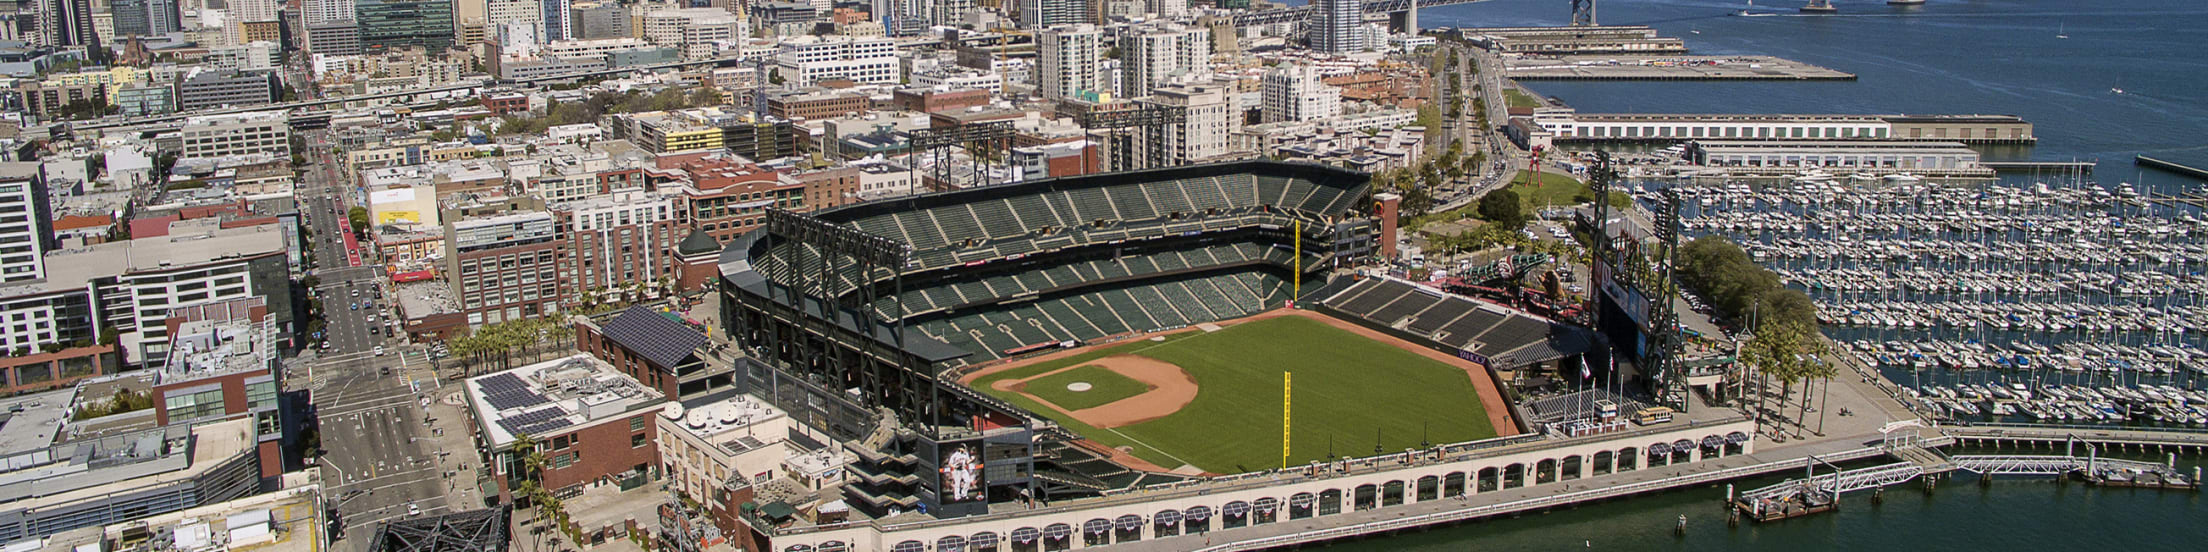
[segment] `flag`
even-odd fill
[[[1580,359],[1582,371],[1582,379],[1591,379],[1592,375],[1590,366],[1585,362],[1584,355]]]

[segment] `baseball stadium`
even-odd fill
[[[1585,351],[1585,338],[1545,319],[1391,280],[1356,276],[1352,267],[1394,236],[1378,222],[1368,175],[1321,165],[1250,161],[1012,183],[853,205],[805,214],[771,211],[764,227],[732,242],[722,255],[722,322],[750,360],[737,383],[831,433],[858,457],[845,498],[868,513],[920,509],[945,517],[987,512],[989,503],[1088,495],[1163,481],[1220,476],[1516,435],[1524,428],[1498,389],[1495,362],[1536,363]]]

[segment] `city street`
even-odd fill
[[[448,480],[448,474],[462,475],[461,466],[476,457],[466,452],[465,431],[451,430],[462,442],[433,446],[430,441],[437,438],[427,404],[439,385],[433,369],[420,352],[402,348],[393,333],[382,271],[366,246],[351,238],[346,219],[351,192],[330,145],[321,132],[306,133],[311,166],[302,185],[302,210],[311,219],[316,263],[313,272],[321,281],[315,290],[324,310],[326,350],[322,348],[308,370],[324,454],[320,459],[326,495],[340,515],[353,550],[365,545],[379,523],[415,515],[434,515],[473,508],[450,502],[473,487],[450,482],[475,480],[472,476]]]
[[[356,353],[324,363],[316,370],[329,373],[315,394],[323,444],[328,450],[319,462],[324,469],[326,495],[335,505],[346,525],[348,541],[367,542],[365,538],[381,522],[413,515],[432,515],[473,508],[451,504],[444,473],[475,457],[471,454],[449,455],[450,448],[428,446],[431,435],[422,396],[414,391],[417,386],[427,393],[435,384],[426,365],[413,369],[402,366],[385,373],[390,361]]]

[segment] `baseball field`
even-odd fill
[[[1292,373],[1292,443],[1287,463],[1295,466],[1332,455],[1364,456],[1414,447],[1492,437],[1511,425],[1500,395],[1477,366],[1367,329],[1307,311],[1280,310],[1212,329],[1195,328],[990,367],[965,376],[967,384],[1051,418],[1088,439],[1162,469],[1228,474],[1282,467],[1283,373]]]

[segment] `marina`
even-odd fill
[[[2127,183],[2108,188],[2076,180],[2065,184],[1852,178],[1762,184],[1679,185],[1685,233],[1727,236],[1791,287],[1804,291],[1817,303],[1817,318],[1848,355],[1903,386],[1901,399],[1927,418],[1954,421],[2197,428],[2208,424],[2208,353],[2200,336],[2208,335],[2208,222],[2197,209],[2156,203]],[[1644,201],[1657,201],[1659,184],[1637,189]]]

